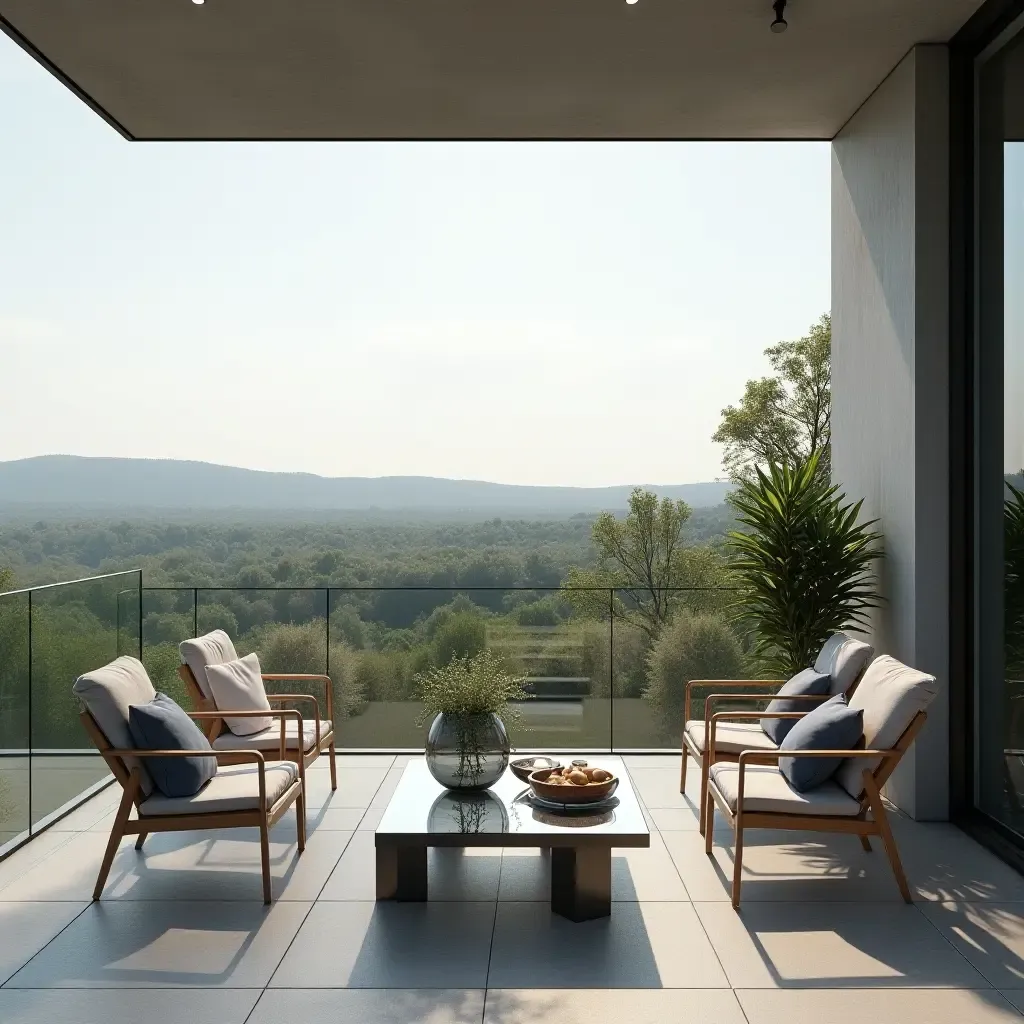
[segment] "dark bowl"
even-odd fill
[[[509,766],[516,777],[523,782],[529,782],[531,773],[539,769],[553,770],[562,767],[561,763],[549,757],[538,755],[511,761]]]
[[[533,772],[529,777],[530,785],[537,795],[547,800],[563,804],[585,804],[594,803],[609,798],[615,791],[620,783],[618,777],[613,775],[611,779],[598,783],[592,783],[586,786],[564,785],[553,785],[546,781],[554,768],[545,768]]]

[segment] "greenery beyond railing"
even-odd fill
[[[517,738],[522,745],[593,750],[679,749],[683,682],[690,678],[744,677],[748,670],[742,644],[722,614],[733,595],[720,589],[676,591],[681,610],[656,641],[630,619],[628,594],[592,587],[589,601],[568,600],[565,590],[538,588],[143,588],[143,659],[156,686],[179,699],[186,697],[177,675],[179,642],[220,627],[232,636],[241,655],[256,651],[266,672],[326,672],[335,686],[335,715],[341,748],[364,750],[422,748],[415,680],[420,672],[487,648],[499,656],[537,698],[524,707],[527,732]]]
[[[73,806],[109,777],[106,766],[84,734],[78,719],[78,707],[71,688],[75,677],[122,654],[141,655],[141,571],[136,570],[0,594],[0,850],[45,826],[53,818]]]
[[[674,617],[655,637],[635,619],[628,592],[589,587],[586,594],[551,588],[314,587],[310,588],[145,588],[137,571],[0,595],[0,845],[40,826],[68,800],[108,776],[81,729],[71,688],[74,677],[125,653],[141,656],[157,688],[187,703],[178,673],[180,641],[222,627],[232,636],[241,655],[256,651],[266,672],[322,672],[332,677],[339,750],[421,749],[424,739],[415,679],[422,671],[487,648],[526,683],[534,698],[522,705],[524,730],[512,738],[519,745],[554,750],[679,750],[684,683],[691,678],[741,678],[748,674],[745,643],[726,622],[724,611],[735,595],[719,588],[673,588]]]

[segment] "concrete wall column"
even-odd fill
[[[948,503],[948,353],[949,63],[947,47],[930,45],[913,48],[832,141],[833,478],[852,498],[863,498],[865,515],[877,519],[884,538],[884,559],[879,567],[886,604],[875,614],[871,632],[876,649],[939,677],[941,688],[926,728],[887,786],[887,796],[917,819],[945,820],[949,810],[948,704],[949,526]]]

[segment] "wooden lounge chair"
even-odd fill
[[[305,811],[304,766],[289,760],[267,760],[259,750],[233,750],[230,764],[221,768],[223,754],[218,754],[218,773],[193,796],[170,798],[157,792],[141,758],[209,755],[209,751],[137,750],[128,729],[128,706],[150,702],[156,693],[143,665],[136,659],[123,656],[104,667],[79,677],[73,689],[83,705],[80,720],[123,790],[93,893],[93,900],[99,900],[122,837],[137,834],[136,850],[140,850],[150,832],[252,827],[259,828],[264,904],[272,900],[268,831],[294,803],[296,807],[298,853],[305,849]],[[297,711],[279,710],[270,713],[283,721],[301,717]],[[202,722],[217,717],[217,713],[195,712],[189,716]],[[266,712],[243,712],[247,715],[262,715]],[[129,818],[134,806],[138,817]]]
[[[328,751],[332,791],[337,789],[332,683],[328,675],[309,673],[262,673],[263,681],[316,682],[324,686],[326,717],[322,718],[317,697],[306,694],[266,694],[270,705],[297,702],[312,706],[312,719],[296,715],[298,721],[288,718],[282,743],[281,729],[274,726],[253,735],[235,736],[224,724],[221,715],[230,712],[229,718],[239,717],[237,712],[229,708],[218,708],[207,683],[206,666],[237,660],[238,656],[230,637],[222,630],[216,630],[201,637],[185,641],[178,646],[182,661],[179,671],[194,709],[200,712],[214,712],[205,731],[216,753],[228,755],[224,763],[230,763],[230,757],[235,751],[256,749],[282,760],[292,760],[309,768],[323,752]]]
[[[710,724],[714,705],[729,702],[771,702],[783,680],[691,680],[686,685],[684,699],[684,721],[681,756],[680,793],[685,792],[688,756],[693,758],[701,768],[700,794],[705,794],[710,766],[716,762],[708,757]],[[826,641],[813,666],[814,670],[831,676],[832,684],[828,695],[785,698],[811,707],[836,694],[852,692],[874,654],[874,648],[839,632]],[[742,751],[756,751],[771,755],[778,747],[762,730],[759,723],[764,715],[756,714],[746,718],[724,721],[718,733],[714,759],[735,762]],[[692,692],[697,687],[714,687],[714,692],[705,699],[703,719],[692,719]],[[702,835],[705,830],[705,804],[701,799],[699,828]],[[747,759],[756,763],[757,757],[753,754]]]
[[[891,864],[900,892],[907,903],[911,897],[880,791],[926,721],[925,709],[936,694],[936,677],[914,670],[887,656],[879,657],[868,667],[849,704],[864,709],[864,748],[851,751],[804,750],[742,751],[733,763],[718,760],[712,764],[704,798],[706,819],[705,850],[712,855],[715,805],[721,810],[735,833],[732,905],[737,909],[740,901],[744,829],[761,828],[858,834],[864,850],[871,850],[869,836],[880,836]],[[776,763],[782,756],[843,757],[843,762],[833,778],[803,794],[793,789]],[[717,712],[711,720],[710,748],[713,756],[719,725],[765,716],[763,712]],[[802,712],[771,713],[778,718],[801,718]]]

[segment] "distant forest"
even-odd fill
[[[559,520],[494,519],[475,522],[405,522],[395,518],[371,517],[298,521],[230,522],[204,515],[193,522],[138,512],[128,521],[116,518],[11,520],[0,523],[0,565],[11,568],[16,586],[23,587],[126,569],[142,568],[145,586],[236,587],[339,586],[558,587],[571,565],[589,566],[595,558],[590,536],[594,515],[580,514]],[[685,539],[688,544],[720,544],[734,520],[730,507],[725,505],[696,509],[686,525]]]

